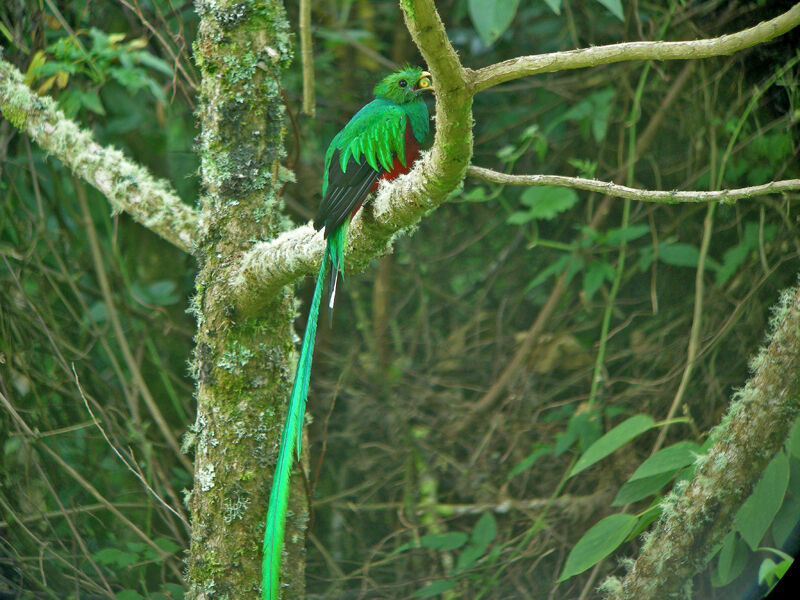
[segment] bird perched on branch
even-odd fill
[[[263,545],[262,592],[264,600],[278,600],[281,559],[289,490],[289,481],[295,448],[299,460],[300,455],[302,431],[319,310],[326,272],[330,262],[329,309],[332,313],[339,276],[344,274],[344,252],[349,223],[368,195],[376,190],[381,179],[390,180],[408,172],[420,155],[420,145],[429,133],[429,114],[421,92],[433,89],[430,74],[419,68],[407,66],[383,79],[374,88],[375,99],[363,107],[333,139],[326,152],[321,204],[314,220],[315,230],[324,229],[326,248],[318,274],[284,426],[278,459],[274,472]]]

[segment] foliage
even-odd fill
[[[309,597],[578,597],[596,567],[600,576],[621,571],[617,558],[636,556],[641,532],[663,511],[668,492],[685,484],[736,387],[741,386],[779,290],[795,282],[800,241],[796,195],[770,196],[717,207],[704,255],[704,207],[631,204],[627,218],[622,201],[562,188],[514,188],[468,179],[460,192],[364,275],[351,275],[343,286],[333,328],[321,327],[309,401],[311,470],[306,474],[314,515],[307,569]],[[142,399],[149,391],[175,437],[191,441],[194,406],[187,366],[193,325],[186,314],[195,264],[120,214],[109,218],[103,200],[0,120],[0,279],[0,393],[9,401],[0,412],[0,516],[3,540],[0,585],[31,597],[180,598],[183,548],[189,544],[181,491],[191,485],[185,457],[173,452]],[[689,66],[673,61],[652,66],[648,78],[637,61],[522,80],[475,97],[475,164],[511,173],[550,173],[591,177],[651,189],[710,189],[799,176],[797,48],[788,38],[762,48]],[[34,88],[53,96],[79,121],[174,185],[187,203],[199,197],[192,146],[195,74],[188,53],[197,23],[192,7],[156,0],[133,12],[119,4],[60,2],[58,15],[45,3],[16,0],[0,8],[0,39]],[[775,15],[777,9],[746,1],[734,12],[716,2],[668,3],[440,0],[437,4],[464,64],[476,67],[520,55],[640,39],[691,39],[734,31]],[[317,119],[299,116],[301,81],[299,60],[285,82],[290,134],[287,163],[298,181],[282,190],[287,212],[299,222],[307,220],[318,202],[322,159],[329,139],[369,97],[369,90],[391,63],[417,63],[395,2],[314,2]],[[695,583],[697,597],[734,597],[752,585],[772,586],[791,561],[791,533],[800,511],[800,432],[796,425],[783,453],[776,457],[730,533]],[[701,264],[700,350],[674,418],[665,423],[684,369]],[[519,366],[496,401],[482,403],[517,356]],[[533,325],[550,298],[556,307],[542,329]],[[235,370],[243,359],[233,346],[224,363]],[[131,370],[140,369],[148,390],[135,385]],[[104,293],[97,258],[111,287]],[[90,231],[100,240],[97,253],[88,241]],[[86,193],[90,219],[79,200]]]

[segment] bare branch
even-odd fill
[[[119,150],[99,145],[88,130],[82,129],[74,122],[66,118],[53,99],[36,95],[25,85],[23,76],[13,65],[0,58],[0,109],[7,120],[27,134],[44,149],[57,158],[77,175],[104,194],[116,212],[126,211],[138,222],[186,252],[192,252],[199,223],[198,212],[183,203],[166,181],[156,179],[143,167],[129,160]]]
[[[385,252],[393,237],[400,231],[413,225],[425,214],[436,208],[463,179],[472,154],[472,95],[465,72],[447,37],[444,27],[431,0],[403,0],[401,4],[409,31],[425,59],[436,89],[436,133],[433,147],[417,163],[410,173],[380,187],[374,199],[357,214],[348,231],[347,265],[355,270],[364,268],[371,259]],[[284,285],[318,268],[324,248],[323,238],[306,225],[270,241],[257,244],[244,256],[239,270],[232,283],[236,306],[244,315],[259,309],[268,297]]]
[[[614,197],[627,198],[638,201],[670,204],[679,203],[702,203],[716,201],[731,202],[746,198],[788,191],[800,190],[800,180],[796,179],[775,181],[760,185],[735,189],[712,191],[661,191],[643,190],[615,184],[610,182],[581,178],[552,175],[511,175],[476,166],[470,166],[467,171],[467,176],[499,184],[529,186],[549,186],[566,187],[595,192]]]
[[[476,93],[498,84],[541,73],[582,68],[633,60],[680,60],[706,58],[730,54],[770,40],[787,32],[800,24],[800,2],[788,11],[773,19],[741,31],[710,39],[673,42],[633,42],[587,48],[569,51],[518,57],[474,71],[468,70]]]

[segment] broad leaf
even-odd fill
[[[735,532],[730,532],[723,541],[721,549],[718,556],[716,568],[712,571],[712,585],[715,587],[721,587],[727,585],[739,576],[743,571],[747,563],[749,556],[749,552],[746,546]]]
[[[535,444],[532,452],[524,459],[517,464],[508,474],[507,479],[510,479],[528,469],[541,457],[551,453],[554,449],[549,445]]]
[[[605,280],[613,281],[615,270],[608,262],[602,261],[592,261],[587,268],[583,280],[583,290],[587,300],[590,300]]]
[[[646,478],[666,473],[673,474],[682,468],[693,463],[701,448],[694,442],[686,441],[676,443],[661,450],[643,462],[629,479],[629,481]]]
[[[492,44],[503,34],[513,21],[517,11],[519,0],[469,0],[468,7],[470,18],[478,34],[487,46]]]
[[[561,582],[590,568],[607,556],[623,543],[630,532],[636,525],[638,520],[635,515],[617,514],[605,518],[593,526],[575,545],[568,556],[561,574],[557,580]]]
[[[621,0],[596,0],[601,4],[609,10],[615,16],[622,21],[624,21],[624,16],[622,7]]]
[[[780,451],[768,465],[752,493],[739,510],[734,521],[734,527],[753,550],[755,550],[775,517],[782,503],[789,481],[789,460],[785,453]]]
[[[669,244],[663,244],[658,247],[658,260],[666,264],[675,266],[696,267],[699,261],[699,251],[697,247],[689,244],[681,243],[673,243]]]
[[[560,15],[562,3],[562,0],[545,0],[545,2],[548,6],[555,14]]]
[[[428,534],[421,537],[419,541],[419,546],[425,548],[437,549],[447,551],[456,549],[464,545],[468,538],[467,534],[460,532],[450,532],[439,534]]]
[[[529,207],[528,213],[529,219],[538,219],[549,220],[554,218],[560,213],[570,209],[578,200],[578,196],[574,189],[568,188],[551,186],[530,187],[521,194],[520,199],[521,203]]]
[[[624,242],[626,243],[638,238],[650,232],[650,225],[631,225],[623,228],[614,228],[609,230],[605,236],[604,243],[609,246],[615,247],[620,245]]]
[[[661,491],[669,482],[673,477],[675,473],[662,473],[653,476],[626,482],[620,489],[611,505],[614,506],[621,506],[638,501]]]
[[[470,539],[470,543],[481,547],[485,550],[489,543],[493,541],[497,533],[497,526],[495,516],[490,512],[485,512],[477,522]]]
[[[642,433],[654,427],[655,423],[649,415],[636,415],[624,421],[612,429],[591,445],[580,458],[575,465],[569,475],[571,477],[604,458]]]

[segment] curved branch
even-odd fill
[[[506,185],[567,187],[600,193],[608,196],[626,198],[639,201],[670,204],[675,203],[700,203],[716,201],[731,202],[741,199],[787,191],[800,190],[800,180],[796,179],[775,181],[751,187],[713,191],[658,191],[637,189],[608,182],[582,178],[551,175],[511,175],[476,166],[469,166],[466,175],[494,183]]]
[[[44,149],[57,158],[72,171],[106,196],[115,212],[126,211],[138,222],[186,252],[192,252],[199,223],[199,215],[195,210],[184,204],[166,181],[154,178],[145,168],[129,160],[119,150],[99,145],[88,130],[82,129],[74,122],[66,118],[52,98],[38,96],[25,85],[23,75],[11,64],[0,57],[0,109],[8,121],[27,134]]]
[[[385,252],[397,233],[415,224],[425,214],[436,208],[462,181],[472,154],[472,91],[468,84],[468,77],[448,39],[444,26],[431,0],[402,0],[401,5],[407,26],[431,73],[436,91],[436,129],[433,147],[415,165],[411,172],[388,183],[382,183],[374,199],[358,212],[348,231],[347,265],[354,270],[362,269],[374,258]],[[268,297],[293,280],[317,269],[323,253],[324,241],[308,224],[286,233],[271,241],[256,244],[245,255],[231,285],[236,306],[241,314],[251,314],[261,308]]]
[[[730,54],[770,40],[787,32],[800,24],[800,2],[791,9],[775,18],[744,30],[714,38],[699,40],[671,42],[632,42],[538,55],[524,56],[491,65],[470,73],[475,93],[505,82],[537,74],[562,70],[575,69],[632,60],[666,60],[697,59]]]

